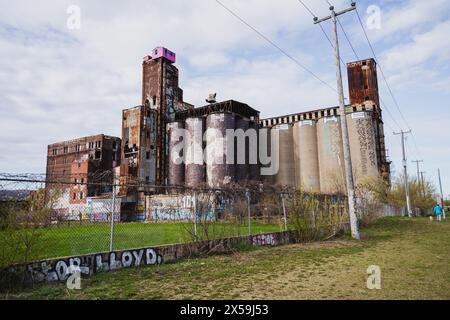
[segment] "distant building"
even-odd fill
[[[72,208],[85,205],[87,197],[98,196],[112,191],[111,184],[113,176],[114,168],[120,165],[120,161],[121,139],[101,134],[52,144],[48,146],[47,159],[46,180],[45,199],[46,203],[56,201],[55,205],[61,214],[66,214],[70,213],[69,207]]]

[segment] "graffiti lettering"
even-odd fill
[[[276,245],[276,241],[274,235],[272,234],[260,234],[262,235],[258,235],[252,236],[252,244],[256,246]]]
[[[47,261],[28,265],[27,269],[33,281],[38,282],[66,281],[69,277],[74,286],[76,286],[75,277],[70,278],[74,270],[79,273],[89,275],[89,274],[115,270],[135,266],[161,264],[163,259],[156,250],[152,248],[127,251],[111,252],[107,254],[98,254],[94,256],[90,256],[72,257],[65,259],[56,260],[47,262]]]

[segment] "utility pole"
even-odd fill
[[[443,211],[443,218],[446,219],[445,213],[444,198],[443,194],[442,183],[440,169],[438,169],[439,184],[440,188],[441,200],[441,204]]]
[[[336,13],[333,6],[330,6],[331,15],[321,19],[314,17],[314,24],[319,24],[328,20],[332,21],[334,40],[334,48],[336,68],[337,84],[339,99],[340,113],[343,144],[343,148],[347,189],[350,223],[352,237],[359,240],[360,236],[358,222],[356,214],[356,207],[353,171],[350,151],[350,147],[347,123],[345,105],[344,93],[342,79],[342,74],[340,62],[340,56],[337,26],[337,16],[356,10],[356,3],[352,2],[351,7]]]
[[[405,135],[411,133],[411,130],[407,131],[407,132],[403,130],[399,133],[394,132],[394,135],[401,135],[402,143],[403,162],[404,172],[404,180],[405,188],[406,200],[408,215],[411,219],[412,213],[410,199],[409,186],[408,182],[407,167],[407,163],[405,147]]]
[[[417,167],[417,180],[420,185],[420,173],[419,164],[424,162],[424,160],[415,160],[411,162],[416,163]]]

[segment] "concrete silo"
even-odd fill
[[[363,181],[365,177],[377,177],[379,173],[377,158],[376,141],[375,137],[376,135],[374,122],[371,111],[363,111],[359,112],[354,112],[347,115],[347,119],[349,135],[351,154],[355,183],[357,184]]]
[[[333,193],[345,190],[344,162],[341,125],[339,116],[334,116],[332,117],[324,117],[318,120],[317,127],[318,153],[319,166],[320,184],[321,193]]]
[[[228,150],[229,143],[233,146],[233,141],[228,141],[227,134],[227,130],[235,130],[235,115],[232,113],[212,113],[207,116],[206,123],[206,176],[207,185],[211,188],[218,188],[223,187],[235,181],[235,170],[234,159],[231,159]]]
[[[244,183],[250,179],[250,175],[249,154],[248,155],[249,147],[249,143],[248,139],[244,136],[244,140],[237,138],[236,140],[236,144],[234,149],[235,153],[234,157],[235,161],[235,177],[237,183],[242,182]],[[242,118],[236,118],[235,123],[236,134],[239,134],[239,129],[243,130],[245,134],[249,128],[249,120]],[[244,157],[244,160],[239,158]]]
[[[167,124],[167,128],[169,145],[168,174],[168,182],[169,186],[184,186],[185,182],[185,143],[184,128],[185,126],[183,121],[175,121]],[[170,190],[171,192],[175,192],[178,190]]]
[[[185,185],[190,188],[199,187],[203,185],[205,181],[205,168],[203,158],[203,135],[204,121],[202,117],[193,117],[191,118],[187,118],[185,122],[186,133],[185,148],[186,153],[185,158]]]
[[[248,152],[253,152],[255,157],[256,157],[255,161],[251,161],[254,162],[249,164],[249,169],[250,173],[249,178],[250,181],[257,182],[261,180],[260,170],[259,153],[259,126],[257,122],[251,121],[249,123],[249,128],[250,130],[254,130],[256,137],[256,141],[254,145],[253,144],[248,146],[249,147]]]
[[[292,126],[286,125],[278,125],[274,127],[273,126],[271,134],[273,135],[274,131],[278,132],[279,136],[278,142],[278,146],[273,146],[272,153],[278,149],[279,155],[279,168],[278,172],[275,177],[275,185],[282,186],[295,187],[295,172],[294,149],[293,134],[293,130]]]
[[[315,120],[304,120],[294,124],[293,132],[294,138],[295,167],[296,177],[296,187],[307,192],[320,192],[320,182],[319,165],[318,152],[317,129],[317,125]]]

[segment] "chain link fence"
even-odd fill
[[[326,227],[335,231],[347,222],[345,197],[337,196],[310,195],[298,191],[264,186],[262,183],[247,187],[234,186],[224,189],[171,187],[158,187],[129,181],[125,183],[105,174],[89,178],[77,176],[50,179],[42,175],[20,175],[0,174],[0,267],[18,263],[25,263],[37,260],[119,250],[224,238],[225,237],[242,236],[289,230],[303,230]]]

